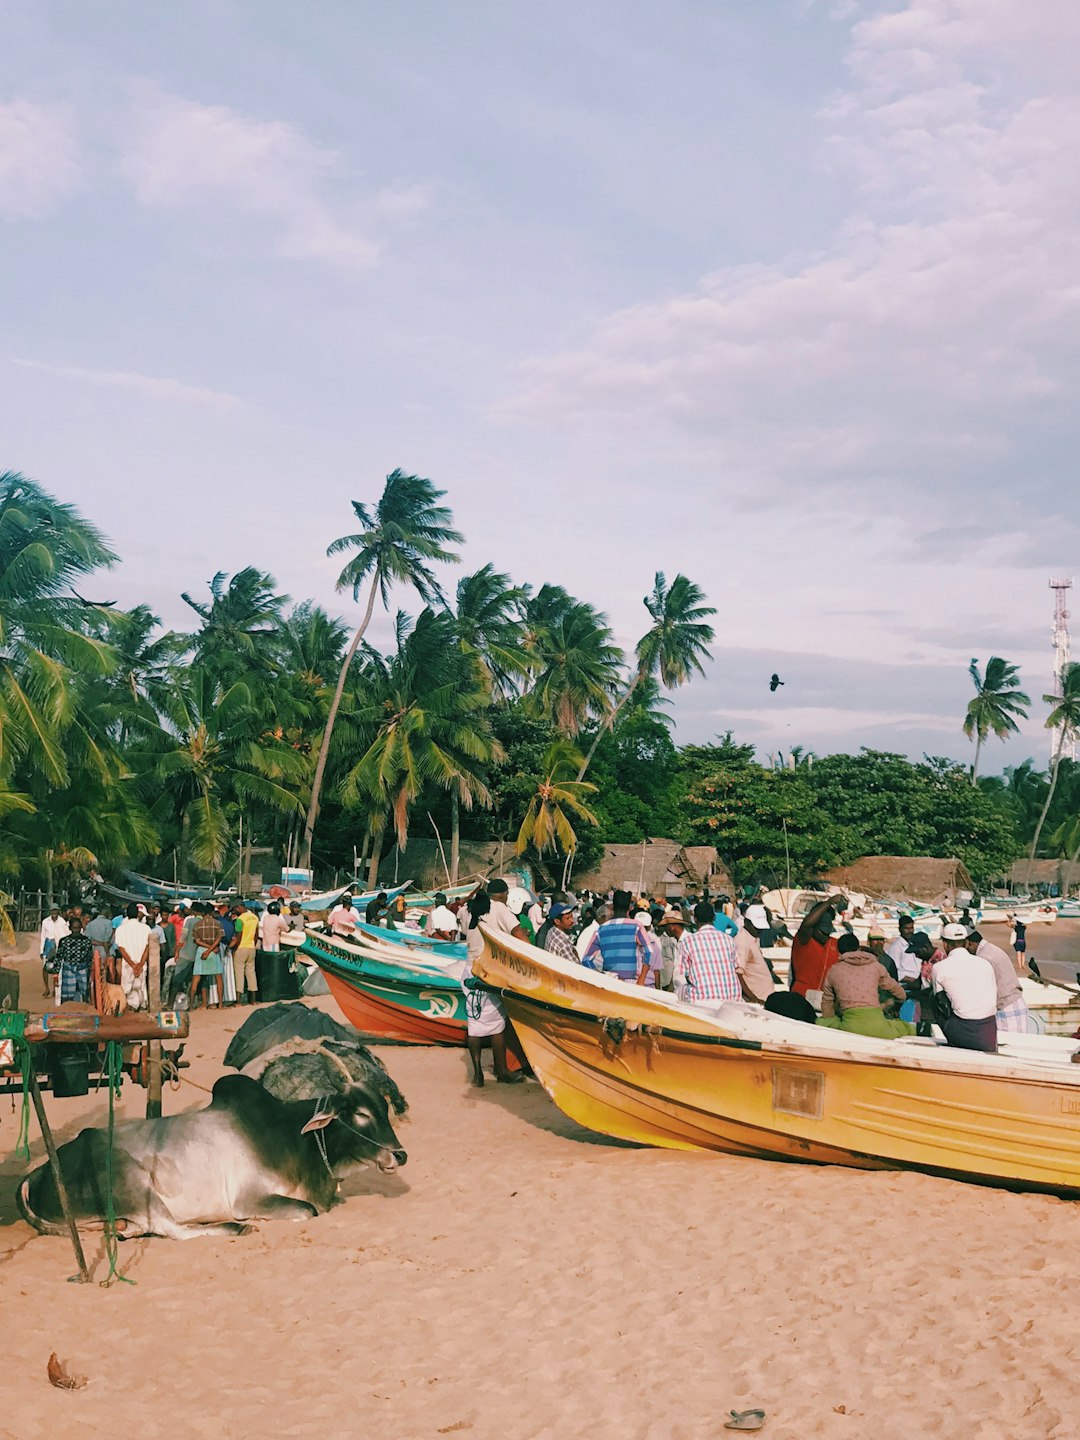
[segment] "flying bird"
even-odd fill
[[[775,693],[777,689],[785,684],[776,673],[773,673],[770,680],[769,687],[771,693]]]

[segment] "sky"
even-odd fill
[[[415,1],[404,7],[361,0],[189,0],[181,7],[120,0],[6,0],[0,21],[0,467],[24,472],[95,520],[122,558],[93,597],[148,603],[174,627],[193,621],[179,594],[251,563],[272,572],[282,590],[355,617],[325,546],[353,528],[350,500],[374,501],[393,467],[424,474],[448,492],[469,570],[492,560],[521,583],[559,582],[608,613],[619,642],[630,649],[648,621],[641,602],[657,570],[694,578],[718,609],[709,673],[673,697],[678,742],[703,742],[729,729],[761,751],[874,747],[963,758],[969,660],[998,653],[1019,664],[1036,707],[1023,735],[988,750],[986,769],[1049,752],[1041,697],[1051,684],[1049,576],[1079,571],[1080,509],[1075,481],[1080,300],[1080,7],[1071,0],[757,0]]]

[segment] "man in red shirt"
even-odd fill
[[[790,989],[818,1005],[827,971],[838,958],[837,941],[833,934],[833,923],[836,913],[846,909],[847,899],[841,895],[834,895],[814,906],[804,918],[792,944],[790,972]]]

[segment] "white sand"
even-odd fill
[[[12,1156],[18,1120],[0,1100],[0,1290],[4,1353],[0,1440],[306,1437],[335,1440],[378,1434],[396,1440],[460,1434],[470,1440],[652,1440],[720,1436],[728,1409],[764,1406],[774,1440],[907,1440],[922,1435],[972,1440],[1071,1440],[1079,1434],[1073,1352],[1080,1314],[1073,1252],[1080,1215],[1075,1205],[906,1174],[864,1173],[623,1147],[591,1136],[563,1118],[536,1086],[467,1088],[464,1052],[386,1047],[382,1053],[413,1109],[399,1131],[410,1161],[396,1177],[364,1170],[345,1183],[346,1204],[313,1221],[264,1223],[248,1238],[131,1241],[121,1247],[121,1267],[136,1285],[68,1285],[74,1266],[67,1239],[38,1237],[18,1219],[12,1192],[23,1168]],[[216,1079],[228,1037],[248,1011],[195,1015],[189,1076],[203,1085]],[[59,1140],[106,1116],[105,1096],[47,1101]],[[91,1379],[88,1388],[71,1394],[50,1388],[45,1369],[51,1350]],[[166,1096],[166,1112],[205,1105],[207,1096],[189,1086]],[[125,1084],[123,1111],[141,1115],[145,1092]],[[32,960],[24,970],[24,999],[38,992]],[[88,1251],[101,1265],[100,1237],[88,1237]],[[34,1164],[43,1155],[35,1125]]]

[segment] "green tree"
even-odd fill
[[[589,719],[604,717],[611,708],[611,696],[620,678],[621,656],[605,616],[586,603],[573,599],[562,587],[546,585],[525,604],[526,641],[533,677],[525,701],[534,714],[549,719],[566,739],[574,739]]]
[[[527,590],[512,584],[509,575],[498,572],[490,562],[472,574],[463,577],[457,584],[455,613],[458,642],[463,653],[475,661],[494,701],[506,701],[514,694],[530,667],[524,648],[524,630],[522,608],[527,600]]]
[[[1045,728],[1059,732],[1051,768],[1049,788],[1032,837],[1026,883],[1030,886],[1031,867],[1037,854],[1040,837],[1057,787],[1062,761],[1066,750],[1074,743],[1080,727],[1080,662],[1070,662],[1061,675],[1061,693],[1043,695],[1043,702],[1051,707],[1045,723]]]
[[[369,883],[376,884],[383,839],[389,813],[400,849],[406,849],[410,814],[426,786],[451,792],[467,810],[491,800],[482,769],[502,753],[488,722],[489,693],[476,671],[456,647],[453,617],[426,607],[410,630],[407,616],[398,615],[396,654],[387,662],[373,655],[364,675],[366,695],[356,717],[358,723],[375,731],[370,745],[346,777],[341,794],[347,806],[369,805],[369,828],[375,843],[370,863]]]
[[[391,585],[401,583],[413,587],[427,604],[444,599],[431,564],[456,562],[457,556],[446,547],[462,542],[463,536],[453,528],[451,511],[438,503],[445,495],[430,480],[395,469],[386,479],[383,493],[374,509],[356,500],[351,504],[362,529],[336,539],[328,548],[328,556],[355,551],[340,573],[336,588],[351,590],[355,603],[365,582],[371,580],[361,621],[343,658],[322,735],[305,825],[302,864],[310,868],[312,843],[333,732],[352,661],[370,623],[377,594],[387,609]]]
[[[544,755],[539,774],[534,777],[535,789],[527,807],[516,840],[516,850],[520,855],[531,847],[540,857],[553,851],[565,857],[564,874],[578,846],[574,820],[595,826],[598,820],[585,803],[587,797],[595,791],[595,785],[572,778],[582,758],[571,742],[561,737],[552,743]]]
[[[590,774],[597,789],[592,807],[597,815],[599,832],[606,843],[635,843],[646,837],[683,838],[684,820],[681,803],[686,792],[680,776],[679,756],[669,733],[667,716],[658,717],[650,700],[650,682],[639,688],[634,700],[621,714],[613,730],[605,735],[597,749]]]
[[[976,785],[980,753],[983,744],[991,733],[1003,740],[1018,731],[1018,721],[1027,717],[1030,698],[1020,687],[1018,667],[997,656],[991,656],[986,665],[985,673],[981,675],[976,657],[970,661],[969,671],[976,693],[968,705],[962,729],[967,738],[975,740],[975,752],[971,769],[971,784]]]
[[[274,653],[287,597],[277,593],[273,576],[249,566],[229,578],[226,571],[219,571],[209,583],[210,603],[197,601],[185,591],[181,597],[204,622],[192,639],[196,662],[224,679],[247,675],[263,667]]]
[[[302,809],[290,786],[303,764],[292,749],[259,735],[259,722],[248,686],[240,680],[228,685],[199,665],[179,675],[164,698],[165,729],[148,734],[148,745],[141,757],[147,782],[157,788],[171,811],[180,816],[179,866],[181,879],[188,879],[189,861],[213,875],[221,871],[231,841],[233,817],[250,806],[284,814],[297,813]]]
[[[55,786],[66,786],[71,778],[62,736],[74,717],[75,679],[79,674],[105,675],[115,667],[115,654],[108,644],[87,631],[89,618],[105,622],[108,607],[83,600],[74,589],[97,569],[110,566],[116,558],[99,532],[70,505],[61,503],[37,484],[12,471],[0,475],[0,782],[9,781],[17,761],[23,761]]]
[[[656,572],[653,590],[643,602],[653,622],[636,647],[636,665],[629,684],[615,705],[605,716],[583,761],[577,779],[582,779],[594,755],[602,734],[611,729],[618,715],[645,680],[658,678],[666,688],[673,689],[686,683],[694,672],[704,675],[704,661],[708,659],[715,632],[707,620],[717,612],[705,604],[704,592],[684,575],[678,574],[669,586],[663,573]]]
[[[773,770],[754,763],[716,769],[693,782],[686,799],[687,837],[691,843],[715,845],[738,884],[763,883],[773,887],[786,884],[789,869],[793,880],[816,878],[838,860],[838,836],[830,817],[822,813],[806,771]]]

